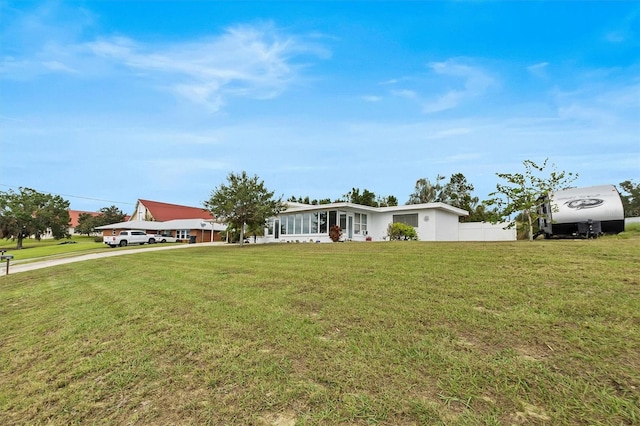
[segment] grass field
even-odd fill
[[[138,254],[79,263],[0,277],[0,424],[242,424],[269,425],[318,424],[586,424],[639,424],[640,416],[640,237],[497,243],[389,243],[296,244],[208,247]]]

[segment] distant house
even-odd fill
[[[205,242],[222,241],[221,232],[226,229],[226,225],[217,223],[214,216],[208,211],[198,207],[193,207],[154,201],[139,199],[136,204],[136,208],[129,221],[97,227],[96,229],[102,231],[103,236],[118,235],[121,230],[129,230],[133,229],[145,231],[149,234],[167,234],[184,241]]]

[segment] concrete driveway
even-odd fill
[[[131,248],[124,250],[120,250],[117,248],[99,253],[83,254],[76,256],[57,259],[50,259],[38,261],[27,260],[14,262],[10,263],[9,270],[10,275],[17,273],[24,272],[54,266],[71,263],[97,259],[108,257],[128,255],[148,251],[172,250],[179,249],[187,249],[197,247],[226,245],[222,242],[213,242],[211,243],[183,244],[157,245],[149,246],[141,246],[138,248]],[[6,262],[0,263],[0,276],[4,276],[6,269]]]

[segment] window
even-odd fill
[[[302,233],[305,234],[309,234],[310,232],[310,219],[312,215],[311,213],[304,213],[302,219]]]
[[[321,234],[325,234],[328,232],[327,223],[327,213],[326,211],[322,211],[320,212],[319,213],[319,231]]]
[[[190,235],[190,230],[186,229],[188,230],[182,229],[184,230],[177,230],[176,233],[176,238],[179,239],[189,239]]]
[[[419,227],[418,226],[418,214],[416,213],[414,214],[405,214],[393,215],[393,223],[403,223],[411,226],[415,228]]]
[[[354,233],[356,234],[360,234],[367,235],[367,214],[355,213],[354,216]]]
[[[269,218],[267,221],[267,234],[269,235],[273,235],[274,233],[274,223],[275,219],[273,218]]]
[[[311,213],[311,224],[310,233],[318,233],[318,217],[319,213],[317,212],[313,212],[315,213]]]
[[[337,212],[335,211],[329,211],[329,228],[331,228],[333,226],[337,225]]]
[[[294,233],[297,234],[301,234],[302,232],[302,219],[303,215],[301,214],[296,214],[295,217],[295,228]]]
[[[345,230],[347,227],[347,216],[346,212],[339,212],[339,225],[342,230]]]
[[[288,215],[287,217],[286,215],[287,221],[287,234],[294,234],[294,220],[295,216],[293,215]]]

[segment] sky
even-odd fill
[[[76,210],[96,211],[112,204],[131,214],[138,198],[199,207],[231,172],[257,175],[277,197],[340,198],[353,188],[396,197],[404,205],[419,179],[463,173],[482,201],[503,182],[495,173],[521,173],[524,160],[553,163],[558,170],[579,174],[574,186],[617,184],[626,180],[640,181],[640,3],[633,1],[180,1],[0,1],[0,192],[26,187],[65,197]]]

